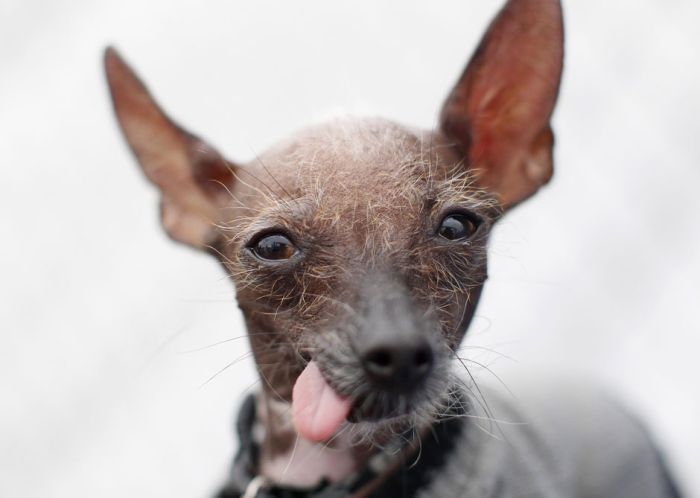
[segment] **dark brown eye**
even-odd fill
[[[451,214],[446,216],[443,219],[438,230],[438,234],[442,237],[448,240],[458,240],[467,239],[475,233],[478,227],[478,221],[464,214]]]
[[[270,234],[259,239],[251,248],[252,252],[259,258],[265,260],[284,260],[289,259],[295,254],[297,250],[293,243],[285,235],[279,234]]]

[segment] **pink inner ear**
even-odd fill
[[[557,98],[562,68],[563,48],[563,30],[560,4],[558,0],[510,0],[491,25],[463,74],[443,107],[441,121],[443,131],[452,138],[468,157],[469,166],[482,170],[482,183],[500,196],[505,205],[511,205],[529,196],[551,177],[551,150],[545,151],[542,147],[552,145],[552,135],[548,123]]]
[[[214,197],[228,193],[228,189],[233,185],[235,174],[234,166],[225,159],[215,150],[207,144],[198,138],[192,138],[188,147],[190,151],[190,158],[192,166],[192,175],[195,181],[208,196]]]

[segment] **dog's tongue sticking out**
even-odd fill
[[[298,434],[309,441],[320,442],[329,439],[337,430],[349,413],[351,406],[350,401],[339,396],[328,384],[323,377],[315,361],[310,361],[298,378],[294,386],[292,400],[293,423]]]

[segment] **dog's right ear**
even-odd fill
[[[160,189],[162,195],[161,204],[161,220],[165,230],[171,238],[196,248],[207,248],[215,236],[214,225],[220,221],[220,207],[234,181],[234,166],[202,140],[186,131],[176,124],[163,112],[133,71],[112,47],[105,50],[104,59],[105,69],[114,108],[122,132],[148,179]]]

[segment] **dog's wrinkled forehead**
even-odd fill
[[[484,193],[472,185],[458,155],[440,135],[411,129],[382,119],[344,119],[305,129],[256,158],[238,174],[247,181],[238,184],[237,196],[244,204],[257,203],[261,211],[251,218],[264,224],[264,219],[282,215],[312,216],[317,220],[339,225],[335,228],[375,233],[388,230],[399,232],[402,225],[413,224],[431,208],[430,204],[448,200],[460,203],[480,200]],[[261,200],[260,190],[266,190],[265,200]],[[450,195],[459,199],[440,199]]]
[[[387,194],[387,182],[405,180],[407,167],[429,161],[429,135],[380,119],[343,119],[305,129],[267,152],[251,164],[264,177],[269,175],[269,170],[273,170],[278,181],[284,180],[286,188],[291,188],[302,194],[314,194],[322,190],[328,194],[354,194],[369,197],[373,194],[381,196]]]

